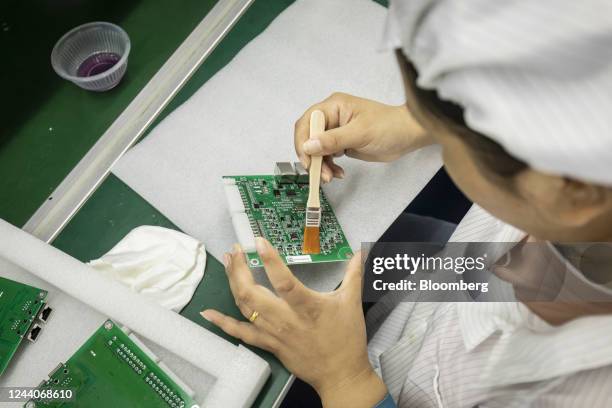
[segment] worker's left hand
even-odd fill
[[[221,328],[224,332],[245,342],[274,353],[288,369],[298,377],[312,385],[321,397],[326,407],[343,406],[373,406],[385,396],[386,388],[369,363],[366,347],[366,333],[361,301],[362,277],[360,254],[356,254],[348,265],[343,282],[337,290],[330,293],[319,293],[305,287],[291,272],[283,262],[277,251],[264,238],[257,238],[257,250],[276,294],[256,283],[239,246],[235,245],[231,254],[225,254],[224,261],[232,293],[243,316],[248,319],[256,310],[258,314],[252,323],[237,320],[214,310],[207,310],[202,313],[203,317]]]

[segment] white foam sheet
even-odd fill
[[[18,350],[12,362],[0,380],[0,386],[29,387],[37,386],[60,362],[65,362],[101,325],[107,319],[103,314],[52,286],[48,283],[5,259],[0,258],[0,276],[48,290],[48,302],[54,311],[48,324],[43,326],[43,330],[37,342],[32,344],[26,341]],[[215,378],[176,355],[139,337],[143,341],[155,350],[155,352],[170,368],[176,374],[196,392],[196,398],[207,395],[215,383]],[[7,406],[22,407],[24,403],[18,402],[12,403],[0,403],[0,406]]]
[[[37,386],[60,362],[64,362],[100,327],[107,317],[84,303],[70,296],[43,280],[5,259],[0,257],[0,276],[48,290],[47,302],[53,309],[51,320],[45,325],[38,340],[32,344],[26,341],[18,350],[12,362],[0,380],[0,386],[29,387]],[[196,392],[196,398],[207,395],[215,383],[215,378],[187,361],[141,337],[138,338],[155,351],[156,355],[163,361],[186,383]],[[22,402],[8,403],[0,403],[0,406],[23,407]]]
[[[146,297],[132,292],[123,285],[100,274],[96,270],[0,219],[0,274],[11,279],[30,284],[49,290],[49,303],[56,310],[36,343],[21,348],[20,355],[0,381],[0,386],[36,386],[59,362],[64,361],[103,323],[107,316],[128,327],[149,344],[156,343],[155,351],[195,392],[204,406],[249,407],[269,375],[270,369],[266,362],[246,348],[232,344],[177,314],[164,308]]]
[[[394,104],[405,101],[401,78],[394,54],[377,52],[385,18],[385,9],[369,0],[299,0],[278,16],[264,32],[246,46],[229,64],[206,83],[186,102],[164,120],[141,142],[127,153],[113,169],[114,173],[187,233],[203,241],[212,254],[219,259],[237,239],[234,234],[231,219],[225,204],[222,175],[272,174],[275,161],[289,161],[295,158],[293,143],[293,124],[306,108],[337,90]],[[348,159],[339,160],[346,170],[346,179],[323,187],[352,247],[358,249],[362,241],[376,241],[442,164],[437,148],[426,148],[392,164],[371,164]],[[324,291],[333,289],[343,277],[343,267],[339,265],[308,266],[291,267],[296,275],[310,287]],[[262,269],[254,272],[258,281],[266,282]]]

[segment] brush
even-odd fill
[[[322,159],[322,156],[311,156],[311,160],[309,170],[309,192],[306,209],[303,249],[303,254],[320,254],[320,234],[321,212],[320,199],[319,195]],[[311,113],[310,120],[310,129],[309,138],[313,139],[325,131],[325,115],[321,110],[316,110]]]

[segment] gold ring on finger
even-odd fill
[[[257,311],[253,311],[248,320],[252,323],[258,318],[259,314]]]

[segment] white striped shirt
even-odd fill
[[[533,168],[608,185],[612,184],[612,54],[612,3],[607,0],[576,1],[478,0],[392,0],[385,35],[386,47],[401,48],[419,71],[418,86],[436,90],[442,99],[454,101],[464,108],[466,122],[472,128],[490,137]],[[398,303],[398,295],[392,293],[382,299],[368,312],[369,356],[400,407],[549,407],[612,407],[612,316],[583,317],[553,328],[532,313],[521,303]],[[474,206],[459,225],[450,241],[473,242],[511,242],[521,239],[523,234]]]
[[[380,300],[368,313],[367,322],[370,336],[368,348],[371,362],[381,375],[394,399],[400,407],[583,407],[612,407],[612,316],[582,317],[560,326],[551,326],[532,313],[521,303],[444,303],[399,301],[398,295],[393,293]],[[449,240],[457,242],[516,242],[524,236],[521,232],[495,219],[479,207],[473,206]]]

